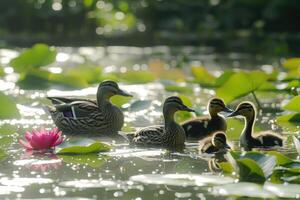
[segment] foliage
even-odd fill
[[[299,95],[294,97],[283,107],[286,110],[297,112],[297,113],[290,114],[284,115],[277,117],[277,121],[284,122],[286,121],[291,122],[300,122],[300,106],[299,108],[300,102],[300,97]]]
[[[0,103],[1,107],[0,112],[0,119],[4,119],[19,118],[20,116],[19,112],[17,108],[14,100],[10,97],[6,95],[2,92],[0,92]]]
[[[251,93],[255,92],[268,78],[268,76],[263,72],[259,71],[255,71],[247,72],[244,71],[233,74],[230,77],[223,85],[218,88],[217,88],[216,92],[217,96],[223,98],[226,103],[228,103],[236,99]]]
[[[216,78],[217,77],[215,77],[207,71],[205,67],[201,66],[192,66],[191,70],[196,82],[200,84],[200,85],[207,86],[214,86]]]
[[[107,144],[103,143],[99,141],[95,141],[90,139],[84,138],[80,138],[82,139],[75,139],[67,141],[60,145],[56,147],[56,154],[65,154],[70,155],[75,154],[86,154],[97,153],[105,151],[109,151],[111,147]]]

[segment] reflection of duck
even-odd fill
[[[230,149],[230,147],[227,143],[227,140],[225,132],[219,131],[217,132],[216,132],[210,137],[208,137],[198,142],[200,143],[199,149],[201,152],[202,153],[213,153],[222,152],[226,152],[226,150]]]
[[[138,145],[146,145],[159,146],[176,148],[184,147],[185,137],[185,133],[182,127],[174,121],[174,116],[177,111],[182,111],[195,112],[183,104],[182,100],[179,97],[173,96],[166,99],[163,106],[163,113],[165,124],[163,125],[159,125],[146,127],[140,130],[133,134],[127,134],[126,136],[130,141],[132,143]]]
[[[283,144],[283,138],[280,136],[272,132],[268,131],[261,132],[257,134],[255,135],[257,136],[252,136],[253,128],[253,127],[255,123],[256,115],[256,110],[254,105],[250,102],[242,102],[242,103],[238,105],[235,111],[231,113],[228,117],[239,116],[239,115],[244,117],[245,119],[245,126],[240,138],[240,144],[241,146],[246,148],[257,147],[265,147],[278,146],[282,146]]]
[[[186,133],[188,139],[198,139],[196,140],[202,139],[215,132],[216,131],[226,131],[227,127],[226,120],[221,116],[218,113],[222,111],[227,112],[231,112],[233,111],[228,108],[227,108],[223,100],[219,98],[212,98],[209,102],[207,108],[209,112],[209,116],[204,116],[186,121],[181,124]]]
[[[49,108],[50,113],[54,122],[58,127],[61,130],[65,133],[72,134],[82,133],[83,134],[115,134],[123,127],[124,117],[122,111],[117,107],[111,104],[109,100],[113,95],[132,96],[125,92],[118,87],[117,83],[110,81],[104,81],[99,85],[97,93],[97,103],[91,100],[71,98],[59,97],[48,97],[52,102],[54,104],[54,108]]]

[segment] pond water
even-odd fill
[[[197,142],[187,142],[184,152],[170,152],[164,149],[131,147],[122,139],[112,139],[108,137],[96,138],[114,144],[111,152],[90,155],[74,156],[47,154],[28,154],[19,146],[18,141],[28,129],[43,127],[50,128],[54,126],[48,114],[43,109],[44,105],[51,105],[45,96],[75,96],[95,98],[97,84],[92,85],[88,88],[73,90],[67,88],[55,86],[45,90],[22,90],[15,84],[17,77],[12,71],[8,64],[9,60],[17,55],[20,50],[1,49],[0,54],[0,61],[8,74],[1,80],[0,89],[13,97],[21,114],[21,119],[7,120],[2,120],[0,128],[2,137],[8,136],[14,140],[10,147],[3,147],[8,155],[1,163],[0,180],[0,199],[16,199],[95,199],[225,199],[223,195],[227,196],[226,190],[218,187],[225,185],[229,185],[239,181],[233,176],[224,176],[220,171],[217,166],[221,158],[209,155],[200,155]],[[188,67],[179,68],[188,64],[204,64],[213,73],[218,74],[222,71],[231,67],[249,69],[279,67],[279,59],[260,55],[241,54],[236,52],[223,54],[215,53],[213,48],[209,47],[155,47],[147,48],[127,47],[71,48],[58,48],[57,62],[49,66],[49,71],[60,72],[62,68],[70,68],[75,65],[87,63],[101,65],[104,73],[115,71],[125,71],[129,69],[144,70],[153,64],[180,69],[185,76],[190,76]],[[164,85],[166,81],[155,81],[149,83],[137,84],[121,83],[119,86],[135,96],[129,101],[122,105],[125,117],[125,126],[124,131],[133,131],[140,127],[162,123],[161,107],[163,100],[167,97],[178,93],[165,90]],[[300,127],[279,125],[275,122],[275,117],[283,111],[279,109],[287,97],[286,93],[258,92],[257,95],[263,105],[270,108],[259,115],[256,125],[256,130],[271,130],[283,134],[295,133]],[[199,115],[206,114],[206,102],[215,95],[214,89],[204,88],[194,83],[184,83],[192,92],[180,94],[188,97]],[[230,119],[228,123],[228,138],[233,149],[238,149],[238,137],[243,127],[243,120]],[[292,158],[296,158],[297,154],[293,146],[288,142],[283,148],[277,149]],[[248,185],[242,187],[251,190],[241,194],[237,193],[233,196],[251,196],[252,189],[258,193],[257,186]],[[233,109],[240,100],[253,100],[251,94],[229,105]],[[274,193],[263,191],[260,197],[274,197]]]

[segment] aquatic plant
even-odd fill
[[[48,131],[43,128],[39,130],[41,131],[34,130],[31,132],[26,132],[25,135],[25,139],[28,141],[25,141],[21,139],[19,140],[19,144],[23,146],[26,150],[41,150],[54,149],[57,145],[61,144],[64,140],[61,134],[63,133],[57,128],[51,129],[53,130]]]

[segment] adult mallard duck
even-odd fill
[[[226,152],[230,147],[227,143],[227,138],[225,132],[219,131],[218,131],[214,133],[213,134],[211,137],[204,138],[203,140],[199,141],[200,144],[199,149],[201,152],[202,153],[211,153]]]
[[[247,148],[258,147],[263,147],[282,146],[283,144],[283,138],[279,135],[270,131],[266,131],[257,133],[255,137],[252,135],[255,122],[256,118],[256,109],[254,105],[250,102],[242,102],[237,106],[236,110],[226,117],[243,116],[245,119],[245,126],[240,137],[240,143],[241,147]]]
[[[99,84],[97,92],[97,101],[90,100],[86,99],[70,98],[62,97],[48,97],[54,105],[54,107],[48,107],[53,120],[57,127],[66,134],[105,134],[109,135],[116,134],[122,128],[124,121],[124,117],[122,111],[117,107],[110,103],[110,98],[115,95],[132,96],[126,92],[120,89],[117,83],[113,81],[105,81]]]
[[[164,125],[158,125],[146,127],[139,130],[133,134],[127,134],[126,136],[132,144],[146,146],[150,145],[151,146],[156,146],[172,148],[180,148],[184,147],[185,137],[185,133],[182,127],[174,120],[174,116],[177,111],[184,111],[193,112],[195,111],[185,106],[180,98],[175,96],[171,96],[165,100],[163,107]]]
[[[219,115],[219,112],[223,111],[226,112],[232,112],[232,110],[227,107],[226,106],[223,100],[219,98],[212,98],[208,103],[207,109],[209,113],[209,116],[204,116],[188,120],[182,123],[181,124],[186,133],[187,139],[196,140],[200,140],[208,136],[217,131],[226,131],[227,127],[226,121],[224,117]]]

